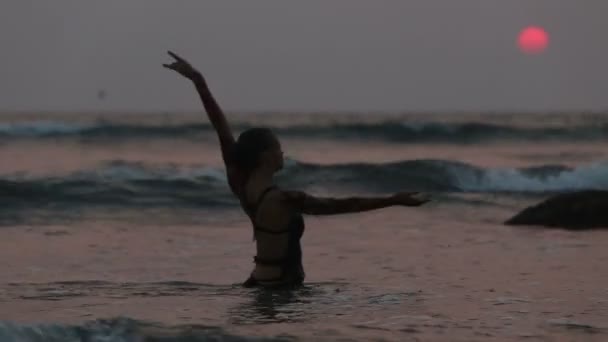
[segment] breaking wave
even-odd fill
[[[277,183],[286,188],[345,193],[387,193],[398,191],[500,193],[528,193],[532,194],[595,189],[608,189],[608,162],[603,162],[571,168],[559,165],[547,165],[539,167],[516,169],[486,169],[455,161],[443,160],[410,160],[390,163],[372,164],[361,163],[326,165],[291,162],[277,177]],[[91,170],[85,170],[62,176],[37,178],[20,175],[10,175],[0,178],[0,200],[5,208],[16,207],[67,205],[174,206],[231,206],[239,204],[230,193],[223,170],[202,166],[153,165],[121,161],[111,161]]]

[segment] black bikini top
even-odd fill
[[[267,194],[273,190],[277,189],[277,187],[273,185],[265,189],[258,198],[257,202],[254,206],[249,208],[250,218],[252,222],[254,230],[254,238],[256,233],[260,232],[273,235],[279,235],[288,233],[294,231],[292,223],[288,224],[286,228],[281,230],[272,230],[259,225],[255,221],[257,214],[258,209]],[[294,219],[298,219],[301,220],[301,215],[295,215]],[[303,230],[303,226],[302,229],[297,230]]]
[[[301,264],[301,253],[300,240],[303,235],[304,229],[304,221],[301,214],[294,214],[291,220],[284,229],[278,231],[269,229],[259,225],[254,221],[259,207],[267,194],[276,188],[275,186],[271,186],[266,188],[259,197],[255,206],[249,208],[250,218],[252,222],[254,230],[254,241],[258,233],[262,233],[272,235],[277,235],[288,234],[289,236],[288,250],[285,256],[279,258],[267,259],[261,258],[257,256],[254,257],[254,263],[273,266],[285,266],[291,264],[297,265]]]

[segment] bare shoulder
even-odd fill
[[[305,191],[294,190],[284,189],[280,189],[279,193],[280,193],[282,199],[285,200],[294,200],[306,198],[309,195],[304,192]]]
[[[310,208],[315,207],[320,205],[324,205],[332,199],[328,198],[322,198],[316,197],[303,191],[295,190],[280,190],[280,200],[287,205],[299,210],[303,210],[305,208]]]
[[[305,200],[311,196],[302,191],[294,190],[286,190],[282,189],[278,192],[282,200],[288,202],[296,202]]]
[[[263,196],[263,200],[265,208],[274,208],[274,209],[291,211],[294,206],[292,201],[293,195],[291,191],[287,191],[280,189],[282,188],[274,187],[264,195],[258,195]]]

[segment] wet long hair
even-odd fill
[[[238,137],[233,153],[233,159],[240,171],[244,173],[243,186],[246,184],[253,171],[259,166],[261,154],[277,144],[277,138],[271,130],[267,128],[252,128],[244,131]],[[250,211],[252,209],[249,205],[248,206],[244,197],[240,199],[246,211]],[[253,230],[253,240],[257,239]],[[253,217],[250,216],[253,224]],[[252,211],[247,214],[251,215]]]

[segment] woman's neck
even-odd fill
[[[272,169],[263,167],[257,167],[251,174],[249,178],[247,186],[252,192],[256,193],[263,190],[269,186],[273,185],[273,177],[275,172]]]

